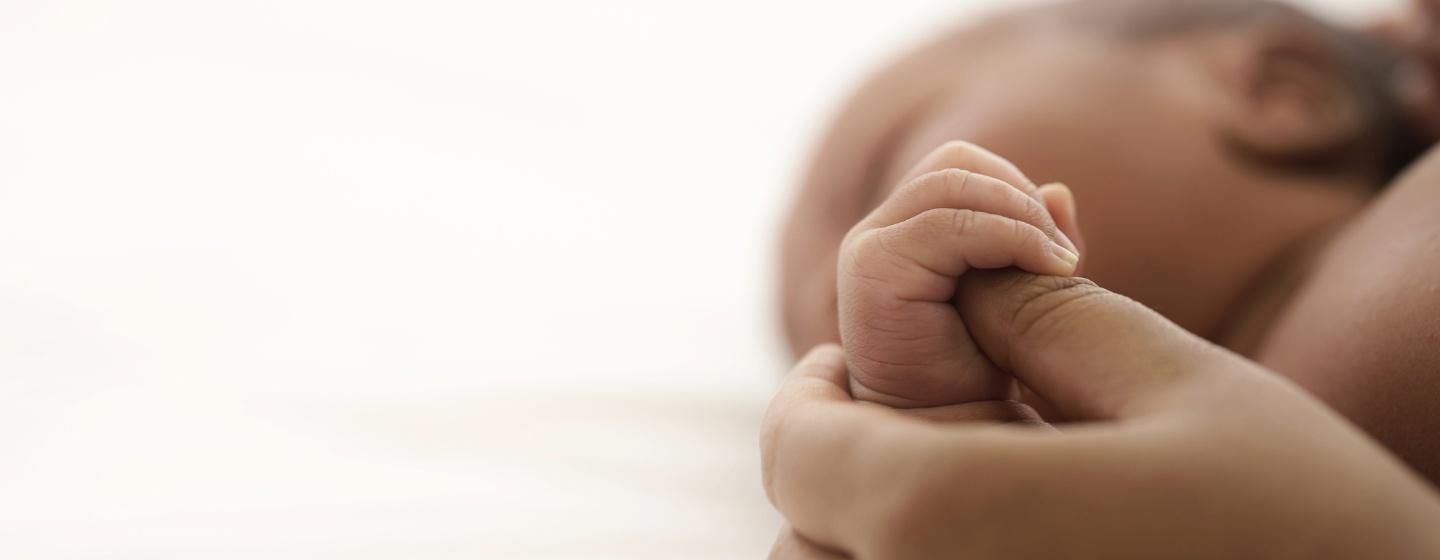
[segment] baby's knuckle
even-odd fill
[[[1018,246],[1028,248],[1042,241],[1039,231],[1029,224],[1019,220],[1008,220],[1011,236],[1016,242]]]
[[[979,213],[966,209],[951,209],[948,213],[948,229],[957,236],[965,236],[973,233],[982,225]]]
[[[887,261],[896,257],[896,253],[893,247],[895,230],[892,226],[867,232],[858,238],[854,250],[855,263],[862,265],[872,264],[876,261],[883,259]]]
[[[933,188],[932,185],[935,181],[934,173],[926,173],[903,183],[898,186],[893,194],[891,195],[893,199],[902,199],[913,198],[927,190]]]
[[[896,232],[893,228],[881,228],[856,235],[841,253],[839,271],[842,279],[854,279],[871,286],[887,286],[894,276],[897,269],[905,264],[905,257],[897,252],[893,245]]]
[[[878,229],[867,229],[863,230],[852,231],[842,242],[840,252],[842,256],[846,256],[858,259],[864,257],[870,252],[874,250]]]
[[[908,198],[931,197],[931,193],[946,193],[954,190],[957,196],[965,190],[969,182],[970,171],[960,169],[948,168],[926,173],[909,181],[898,188],[895,196]]]
[[[953,219],[952,214],[957,210],[946,208],[934,208],[921,212],[902,226],[920,235],[930,237],[949,233]]]
[[[846,232],[844,236],[840,239],[838,250],[842,254],[848,251],[853,245],[855,239],[868,229],[859,224],[857,224]]]

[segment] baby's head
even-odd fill
[[[1337,29],[1279,3],[1245,0],[1089,0],[1011,14],[970,29],[940,46],[954,61],[932,64],[930,78],[884,86],[896,92],[923,89],[916,106],[890,126],[878,155],[867,161],[864,203],[873,206],[922,155],[949,140],[968,140],[1010,159],[1035,182],[1062,181],[1075,190],[1087,246],[1083,274],[1110,289],[1140,300],[1200,335],[1218,336],[1228,314],[1278,259],[1354,213],[1429,144],[1410,123],[1396,88],[1400,57],[1361,33]],[[833,295],[833,287],[814,286],[827,276],[787,262],[784,305],[791,342],[798,346],[833,337],[833,316],[796,296],[815,289]],[[833,267],[833,259],[797,256],[796,247],[827,247],[840,241],[834,230],[819,234],[804,209],[797,208],[786,234],[786,259]]]

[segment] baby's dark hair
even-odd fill
[[[1396,88],[1404,60],[1401,53],[1371,36],[1361,32],[1342,28],[1321,20],[1285,3],[1272,0],[1155,0],[1121,1],[1110,0],[1110,10],[1085,10],[1092,15],[1104,13],[1092,23],[1128,38],[1161,37],[1183,32],[1225,28],[1270,21],[1296,26],[1309,32],[1334,51],[1343,76],[1366,116],[1369,127],[1368,139],[1379,161],[1382,178],[1387,182],[1425,153],[1433,141],[1407,112]],[[1322,155],[1314,161],[1287,162],[1292,167],[1318,167],[1334,160]]]

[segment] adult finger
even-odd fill
[[[1037,394],[1057,407],[1065,417],[1076,420],[1115,418],[1144,414],[1188,382],[1231,376],[1256,369],[1253,364],[1190,333],[1145,306],[1082,279],[1035,275],[1008,270],[971,272],[962,277],[957,305],[978,346],[997,366],[1011,373]]]
[[[847,550],[876,521],[874,501],[887,493],[875,491],[889,486],[895,475],[894,466],[927,447],[915,439],[932,436],[941,429],[928,422],[906,418],[889,409],[854,402],[848,392],[844,356],[838,346],[822,345],[805,356],[786,378],[763,418],[761,434],[762,476],[769,499],[797,531],[823,544]]]

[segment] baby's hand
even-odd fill
[[[1001,268],[1013,266],[1037,274],[1071,276],[1078,267],[1078,250],[1053,219],[1051,208],[1061,215],[1066,229],[1074,228],[1073,203],[1067,188],[1057,185],[1038,190],[1014,165],[996,155],[968,143],[952,142],[929,155],[903,181],[893,194],[849,232],[841,246],[838,276],[840,332],[851,375],[851,389],[856,398],[897,407],[911,408],[1017,398],[1014,383],[977,349],[953,303],[958,278],[971,268]]]

